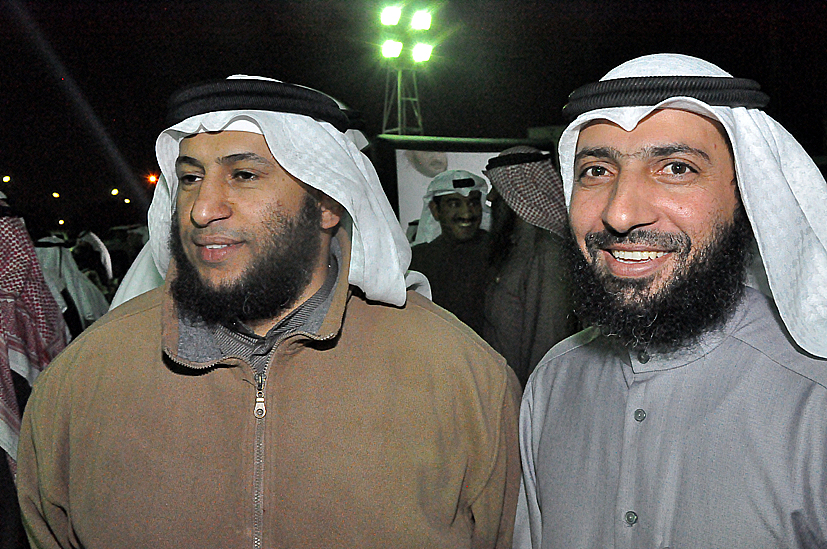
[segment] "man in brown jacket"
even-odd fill
[[[20,443],[18,482],[24,524],[35,547],[219,547],[223,548],[510,547],[519,476],[516,432],[519,385],[503,360],[465,326],[427,300],[405,290],[404,274],[411,254],[371,165],[345,134],[347,120],[332,100],[314,91],[266,79],[233,77],[225,81],[188,88],[171,99],[170,128],[161,133],[155,147],[165,181],[158,186],[150,211],[151,249],[155,266],[167,275],[165,284],[122,305],[85,332],[40,378],[27,408]]]

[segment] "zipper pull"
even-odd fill
[[[259,419],[265,417],[266,411],[264,393],[265,376],[264,373],[255,373],[256,390],[256,394],[254,410],[254,416]]]

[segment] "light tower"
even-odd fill
[[[396,5],[384,8],[381,13],[381,21],[385,36],[381,48],[382,54],[388,64],[386,78],[382,132],[386,134],[413,135],[424,135],[416,76],[417,70],[430,59],[433,46],[427,42],[428,32],[431,27],[431,11],[426,8],[416,8],[412,9],[408,6]]]

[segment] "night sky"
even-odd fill
[[[57,218],[66,218],[69,233],[86,228],[103,233],[108,226],[143,222],[151,190],[144,177],[156,171],[154,139],[163,130],[167,97],[180,87],[237,73],[268,76],[320,89],[363,113],[369,134],[380,133],[386,72],[378,54],[380,2],[368,1],[81,1],[4,1],[0,10],[0,119],[3,129],[0,141],[0,175],[12,175],[12,182],[0,186],[35,231],[57,228]],[[512,138],[527,137],[527,128],[563,124],[560,111],[572,89],[595,80],[621,62],[648,53],[675,52],[699,56],[738,76],[757,80],[772,99],[767,111],[797,137],[812,156],[827,156],[824,127],[827,114],[827,2],[720,1],[716,2],[576,0],[560,1],[454,1],[437,3],[433,32],[439,43],[428,67],[418,74],[424,133],[434,136]],[[108,193],[113,186],[123,190],[117,199]]]

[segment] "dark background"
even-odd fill
[[[188,84],[238,73],[268,76],[320,89],[363,113],[369,135],[380,133],[386,72],[378,54],[380,2],[359,0],[255,1],[3,1],[0,17],[0,124],[0,175],[12,175],[12,183],[0,184],[35,231],[58,228],[57,218],[65,218],[67,232],[89,228],[102,233],[108,226],[144,222],[151,189],[144,176],[158,172],[154,156],[154,139],[163,128],[166,100],[173,91]],[[738,77],[755,78],[772,98],[767,111],[795,135],[812,156],[825,156],[825,114],[827,107],[827,1],[781,2],[763,0],[727,2],[572,0],[451,1],[430,4],[437,6],[433,31],[440,42],[428,67],[418,75],[424,131],[431,136],[525,138],[529,128],[563,124],[560,112],[568,93],[628,59],[649,53],[680,52],[705,58]],[[112,186],[122,189],[119,198],[108,194]],[[53,191],[61,192],[61,199],[50,198]]]

